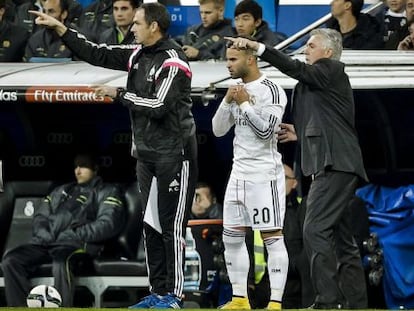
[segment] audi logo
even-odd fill
[[[72,143],[74,138],[72,133],[58,132],[52,132],[47,135],[47,143],[52,144],[70,144]]]
[[[106,168],[108,168],[112,166],[113,160],[111,156],[101,156],[100,159],[100,166]]]
[[[113,140],[114,144],[129,144],[131,141],[131,134],[129,133],[117,133],[113,136]]]
[[[38,155],[36,156],[20,156],[18,164],[19,162],[20,167],[41,167],[45,166],[46,162],[46,160],[44,156]]]
[[[197,136],[197,140],[199,145],[202,145],[207,143],[208,138],[206,134],[198,134]]]

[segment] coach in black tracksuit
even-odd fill
[[[353,94],[348,77],[344,70],[344,64],[339,61],[342,51],[342,37],[335,29],[318,29],[312,31],[304,51],[307,64],[296,60],[273,48],[242,38],[233,39],[235,45],[240,48],[250,47],[256,50],[261,59],[268,62],[289,76],[299,81],[293,92],[292,106],[294,123],[301,154],[300,165],[304,176],[312,176],[312,182],[308,193],[303,232],[304,246],[310,261],[311,277],[316,296],[313,307],[318,309],[355,308],[367,308],[366,284],[358,247],[353,236],[351,220],[350,202],[355,192],[359,179],[367,180],[355,127]]]
[[[183,266],[183,244],[188,215],[192,204],[197,176],[196,157],[197,147],[195,133],[195,124],[191,111],[192,103],[190,95],[191,85],[191,71],[183,52],[175,42],[166,38],[166,34],[170,21],[168,12],[164,6],[158,3],[146,3],[139,7],[134,18],[134,23],[131,29],[138,44],[133,50],[130,46],[115,45],[111,47],[94,45],[87,41],[75,31],[69,30],[62,24],[41,13],[38,22],[54,28],[68,47],[80,58],[92,64],[120,70],[128,70],[127,89],[116,89],[106,86],[98,86],[95,90],[98,95],[110,95],[117,101],[129,108],[132,124],[133,140],[132,151],[137,160],[137,179],[146,207],[152,180],[156,177],[158,196],[158,204],[149,207],[156,210],[160,223],[161,233],[148,224],[144,224],[147,259],[149,266],[149,276],[152,294],[156,294],[147,307],[153,306],[156,300],[162,296],[174,300],[180,305],[184,281]]]

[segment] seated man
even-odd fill
[[[276,33],[269,29],[267,22],[263,20],[263,11],[261,6],[256,2],[252,0],[244,0],[239,2],[235,8],[234,17],[235,26],[236,30],[238,36],[255,38],[255,40],[269,45],[274,46],[281,42],[287,38],[284,34],[280,33]]]
[[[233,36],[234,32],[231,24],[231,20],[224,19],[224,0],[199,0],[200,7],[199,8],[202,24],[189,27],[182,41],[184,52],[189,60],[225,59],[225,42],[223,39],[224,36]]]
[[[414,20],[414,0],[407,0],[406,2],[405,9],[407,22],[405,25],[398,29],[393,32],[390,36],[388,40],[385,44],[385,49],[390,50],[396,50],[398,47],[399,43],[403,40],[409,35],[408,24],[410,21]]]
[[[137,0],[113,0],[113,16],[115,25],[105,30],[100,34],[99,33],[98,43],[115,44],[134,44],[135,40],[134,36],[130,29],[133,23],[133,20],[136,10],[141,2]]]
[[[218,203],[215,195],[213,190],[209,184],[200,182],[196,186],[194,200],[191,211],[190,219],[223,219],[223,210],[222,205]]]
[[[51,58],[72,58],[73,54],[64,44],[60,37],[55,33],[54,29],[42,28],[31,35],[27,44],[24,57],[24,61],[31,61],[32,57]],[[52,16],[60,21],[60,22],[65,23],[67,19],[69,7],[69,0],[46,0],[43,5],[43,9],[45,14]]]
[[[62,306],[67,307],[72,306],[73,298],[73,283],[72,276],[74,264],[78,254],[88,255],[92,257],[97,256],[102,248],[104,242],[118,234],[122,228],[125,216],[124,204],[120,192],[117,187],[104,184],[102,180],[97,174],[98,166],[90,155],[78,155],[74,161],[74,171],[77,182],[65,184],[56,188],[45,198],[43,202],[35,212],[32,227],[33,234],[30,243],[21,245],[8,251],[3,257],[2,266],[5,283],[5,293],[8,306],[19,307],[26,306],[26,297],[31,288],[30,275],[39,265],[53,262],[53,274],[55,286],[62,296]]]
[[[414,18],[407,23],[407,26],[409,31],[409,35],[404,38],[399,44],[397,49],[400,50],[408,50],[413,51],[414,49]]]
[[[382,49],[384,45],[381,26],[376,18],[368,14],[360,13],[364,3],[364,0],[333,0],[331,3],[331,14],[334,17],[327,22],[327,27],[338,31],[341,33],[343,40],[343,48],[346,49],[363,50]]]

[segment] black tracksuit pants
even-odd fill
[[[149,208],[158,208],[158,215],[162,232],[160,233],[149,225],[144,222],[144,228],[145,246],[149,271],[150,291],[161,295],[172,293],[181,298],[184,282],[184,257],[185,235],[189,212],[193,201],[195,186],[198,175],[197,163],[195,158],[189,160],[183,158],[182,160],[167,162],[166,161],[158,162],[155,158],[148,161],[140,160],[137,161],[137,178],[143,200],[143,206],[147,208],[147,203],[153,177],[157,177],[158,204]]]
[[[324,171],[315,175],[308,194],[306,212],[303,231],[304,237],[304,246],[310,261],[311,277],[316,296],[315,302],[323,308],[335,308],[339,302],[346,308],[357,309],[367,308],[367,295],[365,277],[357,244],[353,236],[351,217],[350,202],[354,195],[358,180],[357,176],[349,173],[334,171]]]
[[[6,253],[2,261],[2,267],[5,283],[5,293],[8,307],[26,307],[26,298],[32,287],[29,279],[32,273],[42,264],[53,262],[52,271],[54,279],[54,287],[60,292],[62,299],[62,306],[70,308],[73,304],[73,297],[74,289],[72,279],[72,265],[76,256],[73,256],[77,248],[70,246],[45,246],[29,244],[25,244],[12,249]]]

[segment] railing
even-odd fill
[[[279,50],[283,50],[287,48],[292,44],[299,40],[311,32],[312,30],[321,26],[328,21],[331,17],[331,13],[329,13],[296,33],[291,36],[285,40],[276,45],[275,48]],[[371,13],[375,12],[381,8],[384,5],[382,1],[379,1],[379,2],[372,4],[361,11],[364,13]],[[301,52],[302,48],[298,48],[294,53],[296,53]]]

